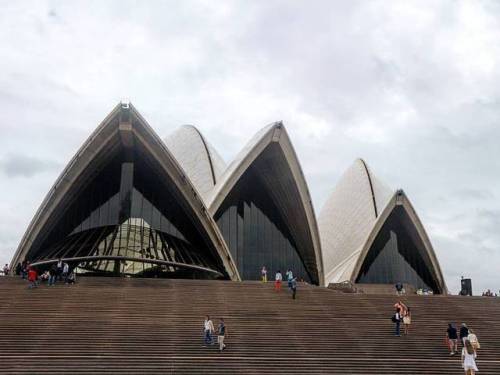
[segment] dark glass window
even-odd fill
[[[107,259],[91,260],[83,262],[79,265],[81,271],[99,273],[139,275],[151,274],[175,277],[214,277],[214,273],[193,270],[187,267],[168,265],[159,265],[146,260],[170,261],[208,268],[224,274],[223,267],[210,241],[201,234],[192,216],[187,214],[178,193],[175,187],[156,164],[136,148],[133,156],[118,149],[105,165],[91,173],[92,177],[71,194],[73,200],[61,214],[59,220],[54,219],[49,232],[39,249],[30,254],[29,260],[33,261],[63,258],[98,256],[111,258],[116,257],[134,258],[125,260]]]
[[[436,281],[431,272],[432,267],[430,260],[414,226],[405,210],[402,206],[397,206],[389,216],[377,236],[367,254],[357,279],[357,283],[375,283],[394,284],[398,282],[407,283],[419,288],[427,288],[439,293]]]
[[[251,168],[243,174],[216,214],[215,219],[223,235],[240,272],[241,277],[246,280],[259,280],[262,266],[266,266],[268,273],[268,279],[273,279],[276,271],[281,270],[283,277],[287,269],[291,269],[298,278],[310,282],[310,278],[298,253],[296,244],[286,224],[280,215],[278,208],[271,198],[266,188],[255,171]]]

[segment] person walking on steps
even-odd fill
[[[469,332],[468,339],[471,343],[473,347],[477,354],[477,350],[481,348],[480,344],[476,335],[472,329],[470,328],[469,327]]]
[[[33,267],[29,266],[28,273],[29,288],[31,289],[37,287],[37,283],[38,275],[36,269]]]
[[[296,298],[297,286],[297,282],[296,278],[293,278],[291,281],[292,298],[295,300]]]
[[[281,290],[282,276],[281,272],[282,271],[278,270],[275,276],[275,291],[279,292]]]
[[[465,345],[465,341],[467,338],[469,334],[469,331],[467,326],[466,323],[462,323],[459,334],[460,336],[460,340],[463,347]]]
[[[474,375],[476,371],[479,371],[475,362],[475,360],[477,356],[471,343],[468,339],[464,339],[464,346],[462,350],[462,365],[466,375]]]
[[[261,270],[261,280],[263,283],[267,283],[267,270],[265,266],[263,266]]]
[[[401,309],[398,307],[392,317],[393,324],[394,322],[395,324],[395,335],[396,337],[400,337],[400,325],[402,318],[401,313]]]
[[[209,315],[207,315],[205,320],[204,323],[204,339],[205,345],[213,345],[212,333],[214,332],[214,326],[212,320],[211,320]]]
[[[450,350],[450,355],[452,356],[456,354],[457,352],[457,344],[458,338],[456,329],[451,322],[448,325],[447,334],[448,346]]]
[[[226,332],[226,327],[223,318],[220,318],[220,322],[218,328],[218,338],[217,336],[219,347],[219,351],[222,352],[226,347],[224,340]]]

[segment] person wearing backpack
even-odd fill
[[[395,336],[400,337],[400,324],[402,319],[401,314],[401,309],[398,307],[392,317],[392,320],[395,324]]]

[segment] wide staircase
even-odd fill
[[[181,280],[106,278],[80,278],[76,285],[41,286],[30,291],[25,282],[16,278],[0,277],[0,373],[17,374],[55,374],[59,373],[90,374],[130,373],[183,374],[209,373],[220,374],[413,374],[463,374],[459,356],[450,357],[444,339],[447,323],[452,322],[458,325],[465,322],[475,330],[481,344],[477,362],[481,374],[500,374],[500,298],[444,296],[405,296],[400,299],[412,308],[413,322],[409,336],[394,337],[391,319],[393,305],[397,300],[396,295],[348,294],[299,283],[297,299],[293,301],[286,287],[279,293],[274,292],[272,283]],[[217,327],[219,317],[224,317],[227,328],[227,350],[220,353],[215,345],[204,347],[202,336],[203,319],[209,313]]]

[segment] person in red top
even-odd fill
[[[29,267],[28,274],[29,288],[32,288],[37,287],[37,279],[38,275],[36,269],[32,267]]]

